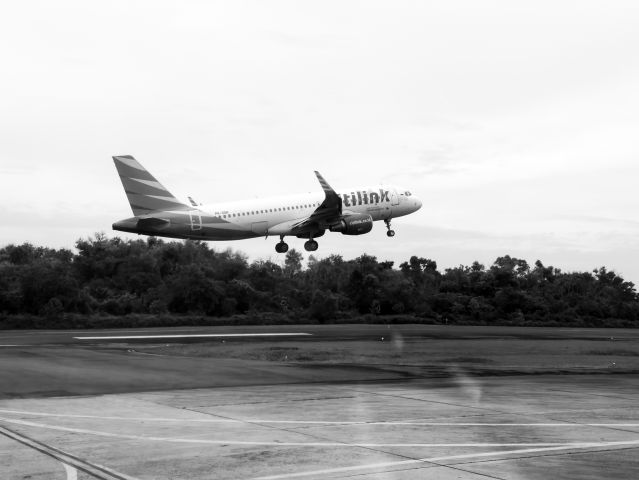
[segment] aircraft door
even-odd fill
[[[391,204],[392,206],[396,206],[399,205],[399,197],[396,191],[396,190],[393,189],[391,193]]]
[[[192,231],[198,231],[202,229],[202,225],[201,214],[199,211],[195,210],[190,210],[189,213],[191,228]]]

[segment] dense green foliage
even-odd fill
[[[156,238],[127,241],[98,234],[94,238],[78,240],[77,253],[64,249],[58,250],[24,244],[0,248],[0,311],[7,325],[16,326],[16,322],[6,322],[7,318],[28,315],[52,321],[67,316],[114,316],[131,315],[222,317],[277,314],[276,318],[325,322],[346,320],[363,314],[389,318],[403,317],[413,321],[533,325],[548,324],[601,326],[606,325],[639,326],[639,298],[632,283],[603,267],[591,272],[566,273],[538,261],[531,267],[526,261],[508,256],[500,257],[488,268],[478,263],[439,271],[434,261],[414,256],[395,269],[392,262],[382,262],[366,254],[348,262],[336,254],[319,260],[310,255],[305,269],[302,255],[294,250],[288,251],[282,265],[265,259],[249,263],[243,254],[231,251],[217,251],[200,242],[166,242]]]

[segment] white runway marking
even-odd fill
[[[112,478],[116,478],[120,480],[139,480],[135,478],[101,465],[83,460],[77,457],[39,441],[26,437],[18,432],[14,432],[0,425],[0,434],[1,434],[33,449],[57,460],[64,466],[67,473],[67,477],[69,477],[69,471],[66,467],[75,468],[79,468],[96,478],[105,478],[104,473]],[[75,480],[78,478],[70,477]]]
[[[75,468],[68,465],[64,463],[62,463],[67,475],[67,480],[77,480],[77,471]]]
[[[279,446],[312,447],[365,447],[369,448],[396,447],[424,448],[447,447],[480,447],[484,448],[503,447],[558,447],[571,448],[604,447],[624,445],[639,445],[639,440],[616,442],[603,442],[595,443],[573,442],[503,443],[359,443],[337,442],[297,442],[263,441],[215,440],[148,436],[121,434],[77,428],[65,427],[34,422],[0,417],[0,421],[20,425],[53,430],[113,438],[136,440],[194,444],[221,445]]]
[[[466,423],[444,422],[396,421],[353,421],[287,420],[247,419],[213,418],[179,418],[145,417],[106,416],[52,413],[6,409],[0,409],[0,413],[49,417],[74,418],[81,418],[107,420],[160,422],[197,423],[253,423],[299,425],[385,426],[439,426],[462,427],[476,426],[495,427],[544,427],[555,428],[568,427],[572,428],[583,427],[639,427],[639,423]]]
[[[436,462],[440,462],[452,460],[460,460],[489,457],[495,456],[499,457],[511,455],[523,455],[565,450],[585,449],[605,446],[609,445],[596,444],[577,444],[543,448],[531,448],[512,450],[489,452],[484,452],[425,458],[390,462],[386,462],[329,469],[293,473],[267,476],[257,477],[252,480],[279,480],[312,476],[351,472],[360,470],[375,469],[413,465],[421,463],[431,463],[436,465]],[[639,443],[639,441],[628,443]]]
[[[297,336],[311,336],[314,334],[308,333],[299,333],[245,333],[223,334],[198,334],[166,335],[147,335],[133,336],[129,335],[123,336],[99,336],[77,337],[73,337],[74,339],[83,340],[112,340],[135,339],[156,339],[179,338],[203,338],[207,337],[218,338],[241,337],[274,337]]]

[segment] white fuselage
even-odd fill
[[[292,225],[308,217],[319,207],[324,199],[324,193],[320,191],[308,193],[202,205],[198,208],[206,215],[220,218],[229,223],[216,225],[217,229],[240,231],[248,234],[245,238],[265,235],[286,235],[290,233]],[[398,217],[412,213],[421,207],[421,201],[404,189],[392,186],[382,186],[335,190],[342,197],[344,213],[370,214],[374,222]],[[227,239],[230,232],[225,232],[219,236]],[[194,218],[196,230],[199,219]]]
[[[362,235],[371,231],[374,221],[385,220],[388,237],[395,236],[390,227],[390,220],[416,211],[422,206],[421,201],[406,190],[391,186],[368,187],[334,190],[317,170],[314,173],[322,189],[318,192],[204,205],[198,205],[190,199],[188,203],[180,201],[131,155],[121,155],[112,157],[134,216],[113,223],[114,230],[146,235],[199,240],[235,240],[273,235],[280,236],[280,242],[274,247],[278,253],[285,253],[289,246],[282,240],[288,235],[309,239],[305,244],[306,251],[315,251],[318,247],[317,237],[322,236],[326,231],[339,232],[345,235]]]

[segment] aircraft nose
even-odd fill
[[[419,199],[415,197],[414,199],[414,203],[415,211],[419,210],[422,206],[422,201]]]

